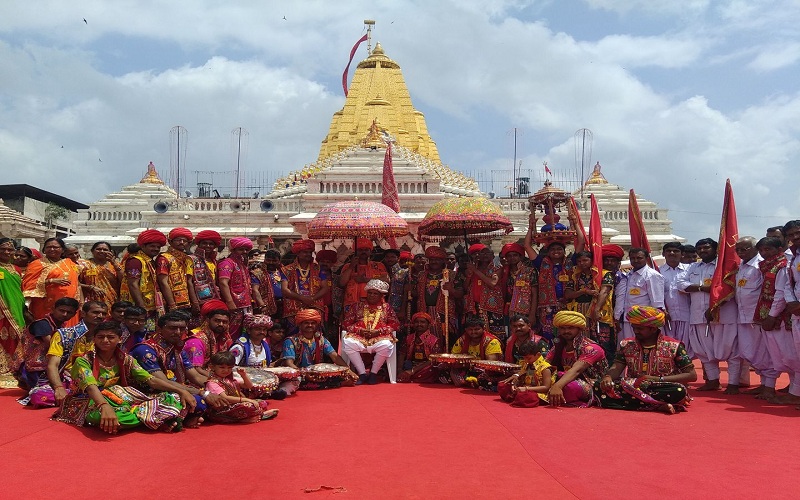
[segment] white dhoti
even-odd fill
[[[772,362],[773,368],[779,373],[784,372],[789,374],[791,384],[789,390],[790,394],[800,397],[800,378],[795,375],[800,372],[800,360],[798,357],[792,332],[786,330],[780,325],[774,330],[768,331],[764,331],[764,340]]]
[[[723,324],[715,323],[710,325],[704,324],[693,324],[690,328],[690,344],[694,352],[703,365],[709,380],[720,380],[720,370],[719,365],[720,361],[726,361],[728,365],[728,382],[738,386],[741,373],[741,360],[737,340],[737,324]]]
[[[692,349],[689,341],[690,327],[688,321],[674,321],[674,320],[666,323],[664,327],[664,334],[677,340],[683,343],[690,358],[695,360],[696,356]]]
[[[767,387],[774,388],[778,376],[780,372],[774,368],[771,356],[767,348],[765,337],[765,333],[759,325],[750,323],[739,323],[737,332],[739,349],[742,360],[750,364],[761,378],[761,384]]]
[[[393,354],[395,347],[395,343],[387,339],[378,341],[373,344],[366,346],[360,341],[347,336],[342,341],[343,350],[359,376],[367,372],[361,355],[363,353],[371,353],[374,355],[371,369],[371,373],[377,373],[389,357]]]

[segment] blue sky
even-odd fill
[[[366,18],[377,20],[374,38],[402,68],[415,107],[423,112],[444,163],[469,173],[511,168],[513,151],[510,130],[519,128],[518,155],[524,167],[539,170],[543,161],[564,173],[575,169],[573,133],[584,126],[594,133],[592,161],[600,161],[609,180],[671,209],[674,232],[692,241],[717,234],[725,178],[732,178],[742,234],[762,235],[763,228],[798,216],[800,188],[794,180],[800,155],[797,68],[800,57],[800,3],[792,1],[741,0],[429,1],[276,2],[148,1],[4,2],[0,6],[0,159],[6,182],[26,182],[88,203],[139,179],[150,160],[165,174],[169,167],[169,128],[182,124],[189,132],[187,170],[227,170],[232,167],[231,130],[241,125],[249,131],[245,169],[273,178],[315,160],[333,114],[342,107],[341,73]]]

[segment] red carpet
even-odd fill
[[[3,469],[4,494],[32,498],[99,498],[168,496],[175,498],[534,498],[640,498],[644,497],[739,498],[754,496],[774,498],[791,496],[800,468],[796,455],[800,411],[759,402],[752,397],[692,392],[695,400],[689,412],[673,416],[597,409],[512,408],[492,394],[443,386],[382,385],[302,393],[272,406],[282,409],[277,420],[245,425],[215,425],[170,436],[140,430],[110,437],[93,428],[80,429],[48,420],[52,411],[24,409],[14,401],[20,391],[0,391],[0,452],[15,466]]]

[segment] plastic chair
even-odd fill
[[[396,332],[391,332],[395,339],[395,349],[393,349],[392,355],[387,359],[385,363],[389,377],[390,384],[397,384],[397,352],[398,348],[396,340],[397,340]],[[349,366],[350,362],[348,355],[344,351],[344,336],[348,333],[343,329],[340,334],[338,354]]]

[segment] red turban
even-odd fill
[[[399,256],[399,260],[402,261],[408,261],[413,260],[413,255],[408,251],[401,251]]]
[[[525,255],[525,251],[523,247],[517,243],[508,243],[502,247],[500,255],[503,256],[510,252],[515,252],[521,255]]]
[[[367,239],[358,239],[356,245],[356,249],[358,250],[367,249],[372,250],[373,248],[373,244],[371,240]]]
[[[487,248],[486,245],[479,243],[475,243],[469,247],[468,252],[469,255],[472,255],[481,251]]]
[[[193,237],[192,233],[189,229],[181,227],[172,229],[169,233],[168,238],[170,240],[180,237],[186,238],[191,241]]]
[[[322,316],[319,310],[315,309],[302,309],[296,313],[295,320],[296,324],[300,324],[306,321],[314,321],[318,323],[322,323]]]
[[[201,310],[201,316],[205,317],[211,312],[217,310],[228,310],[227,305],[222,301],[218,299],[212,299],[207,301],[202,305]]]
[[[447,253],[443,248],[436,246],[432,246],[425,249],[425,256],[429,258],[443,259],[447,259]]]
[[[336,251],[332,250],[322,250],[316,253],[316,262],[326,262],[330,264],[335,263],[338,259],[338,255]]]
[[[602,246],[602,253],[603,257],[614,257],[620,259],[622,259],[624,255],[624,250],[619,245],[611,244],[607,244]]]
[[[220,245],[222,240],[220,235],[218,232],[211,230],[203,230],[197,233],[195,240],[196,242],[205,241],[212,241],[216,247]]]
[[[153,229],[148,229],[139,234],[137,241],[140,247],[151,243],[157,243],[161,246],[166,245],[167,239],[165,235],[161,232],[157,230]]]
[[[422,312],[417,312],[412,316],[411,320],[412,322],[416,320],[417,318],[421,318],[426,320],[430,323],[432,324],[433,322],[432,318],[428,313]]]
[[[250,251],[253,247],[253,242],[249,238],[243,237],[235,237],[230,240],[229,245],[232,250],[243,247]]]
[[[296,254],[302,251],[309,251],[313,252],[315,248],[315,242],[309,239],[302,239],[293,243],[292,248],[292,253]]]

